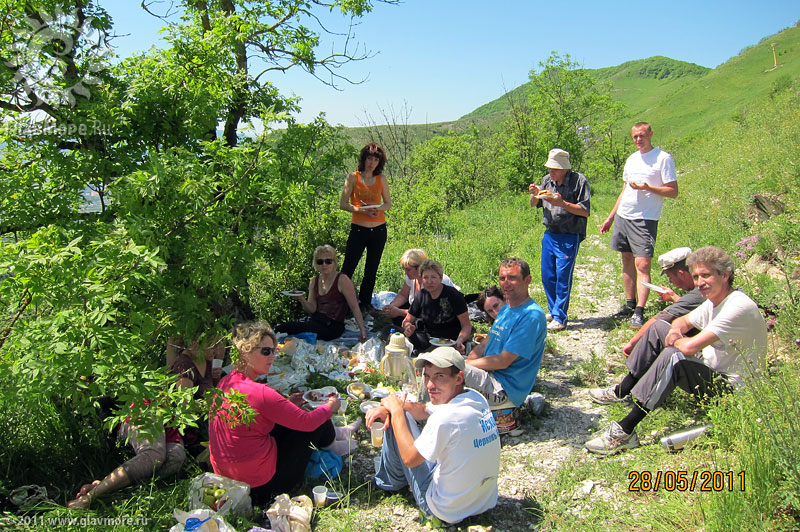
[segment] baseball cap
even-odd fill
[[[673,267],[678,263],[685,260],[692,252],[692,249],[688,247],[680,247],[672,250],[658,257],[658,265],[662,268],[662,272],[668,270]]]
[[[429,362],[435,366],[441,368],[445,368],[454,366],[463,371],[465,367],[464,357],[453,347],[439,347],[428,353],[423,353],[418,356],[414,363],[416,369],[423,369],[425,361]]]

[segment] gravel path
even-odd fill
[[[593,253],[602,245],[599,236],[593,234],[583,243],[574,275],[574,284],[570,314],[580,317],[570,322],[567,330],[550,335],[555,339],[555,353],[545,353],[535,390],[546,395],[546,408],[534,422],[523,423],[519,429],[502,437],[502,447],[498,505],[495,509],[449,530],[479,530],[510,531],[533,530],[536,519],[531,510],[539,496],[548,489],[548,480],[564,462],[578,463],[591,458],[583,449],[583,444],[598,427],[605,409],[591,402],[584,387],[575,384],[576,369],[590,361],[593,353],[606,361],[608,316],[617,310],[617,298],[612,294],[598,293],[598,283],[594,283],[599,259]],[[390,505],[385,502],[368,505],[361,501],[351,501],[350,514],[356,513],[360,528],[367,530],[413,531],[426,530],[419,521],[413,498],[409,495],[406,503]],[[362,440],[353,462],[356,478],[368,480],[373,470],[373,458],[377,454],[370,445],[367,434],[362,430]],[[581,512],[581,484],[577,483],[573,511]],[[603,486],[593,485],[594,496],[602,496]],[[316,530],[337,530],[320,525]],[[392,525],[388,528],[384,524],[389,516]],[[600,362],[604,370],[609,364]]]

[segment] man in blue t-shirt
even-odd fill
[[[529,264],[518,258],[509,258],[502,262],[499,271],[499,285],[503,292],[506,303],[499,312],[489,334],[488,340],[471,351],[467,359],[464,372],[466,386],[475,389],[484,395],[491,406],[497,406],[509,400],[517,406],[522,405],[534,386],[543,355],[547,326],[544,310],[527,294],[531,279]]]

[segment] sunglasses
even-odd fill
[[[261,355],[266,357],[267,356],[271,356],[275,354],[275,348],[273,347],[261,347],[260,350]]]
[[[326,259],[317,259],[316,262],[317,265],[327,264],[329,265],[334,263],[334,259],[328,258]]]

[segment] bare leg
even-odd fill
[[[131,484],[130,479],[121,465],[113,471],[101,481],[87,486],[94,486],[82,495],[87,485],[84,485],[76,498],[67,504],[67,508],[78,509],[87,509],[93,499],[102,495],[125,488]]]
[[[635,257],[635,268],[639,281],[651,282],[651,257]],[[638,283],[637,288],[638,298],[637,302],[638,306],[645,307],[649,294],[649,289],[640,283]]]
[[[637,271],[634,258],[632,252],[621,252],[622,264],[622,276],[626,299],[633,300],[636,298],[636,275]]]

